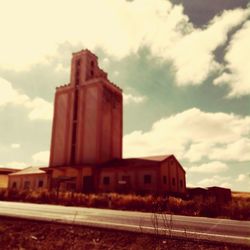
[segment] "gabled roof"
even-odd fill
[[[133,167],[152,166],[159,166],[159,163],[167,159],[173,155],[165,155],[163,156],[155,156],[145,157],[133,158],[115,159],[99,165],[102,167],[129,167],[133,166]]]
[[[161,162],[165,160],[171,156],[173,155],[162,155],[160,156],[153,156],[139,157],[137,158],[140,159],[154,161]]]
[[[7,174],[5,175],[19,171],[19,169],[5,168],[0,168],[0,174]]]
[[[17,172],[10,174],[12,176],[20,175],[33,174],[43,174],[46,172],[42,170],[41,171],[40,167],[30,167],[26,168]]]

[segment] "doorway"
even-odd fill
[[[82,192],[85,193],[93,193],[94,191],[94,181],[93,176],[84,176],[83,179],[83,185]]]

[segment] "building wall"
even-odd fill
[[[158,192],[158,177],[159,167],[152,167],[148,166],[139,168],[124,167],[114,167],[116,168],[110,167],[101,169],[99,174],[98,185],[98,191],[101,192],[139,192],[143,193],[148,192]],[[145,175],[151,176],[151,180],[148,184],[144,182]],[[105,178],[109,178],[109,184],[105,183]]]
[[[172,193],[185,193],[186,191],[185,173],[178,161],[173,157],[171,157],[165,161],[161,163],[160,174],[160,176],[161,190],[164,191]]]
[[[185,172],[175,157],[171,157],[162,162],[155,162],[145,161],[145,163],[135,160],[133,160],[124,166],[120,165],[113,166],[99,167],[88,166],[82,167],[63,167],[53,170],[52,178],[65,177],[73,177],[74,180],[68,182],[75,183],[74,191],[81,192],[86,192],[85,188],[84,177],[91,177],[94,189],[93,192],[103,192],[142,193],[179,194],[186,192]],[[62,192],[67,190],[67,180],[61,187]]]
[[[25,175],[9,175],[9,183],[8,187],[11,188],[15,188],[19,190],[26,190],[24,189],[30,190],[43,189],[47,189],[48,187],[48,178],[47,174],[27,174]],[[41,184],[42,181],[42,186]],[[41,186],[38,185],[40,184]]]
[[[97,83],[92,85],[87,85],[83,87],[79,90],[79,109],[77,133],[77,164],[86,163],[86,162],[91,163],[95,163],[97,159],[98,155],[98,144],[97,140],[98,128],[99,124],[98,123],[99,110],[100,108],[98,104],[99,93],[100,91],[100,87]]]
[[[8,186],[8,175],[6,174],[0,174],[0,188],[7,188]]]
[[[101,103],[101,115],[102,113],[101,122],[101,129],[100,133],[101,143],[101,163],[115,158],[122,158],[122,97],[121,93],[117,92],[108,84],[102,84]]]
[[[71,150],[71,135],[70,131],[72,131],[72,113],[73,97],[74,99],[72,88],[66,88],[65,90],[61,89],[57,90],[55,97],[54,110],[54,114],[52,132],[51,149],[50,162],[50,166],[59,166],[69,164],[71,155],[70,156]]]
[[[69,191],[84,192],[84,188],[83,187],[84,185],[83,180],[85,176],[92,176],[94,175],[92,166],[86,166],[84,167],[61,167],[57,169],[54,169],[51,176],[52,184],[52,189],[57,189],[58,187],[58,181],[61,178],[68,177],[73,179],[71,180],[61,180],[60,183],[59,190],[62,191]],[[93,182],[93,185],[96,186],[95,182]],[[94,178],[93,181],[95,181]]]

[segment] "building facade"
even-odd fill
[[[48,186],[48,176],[45,171],[42,170],[38,167],[29,167],[22,170],[9,174],[9,185],[8,183],[9,188],[14,189],[23,190],[27,190],[46,189]]]
[[[65,191],[73,191],[86,193],[97,192],[111,192],[156,193],[165,194],[169,193],[180,194],[184,194],[186,190],[185,170],[173,155],[123,159],[122,156],[123,103],[122,90],[117,86],[108,80],[107,74],[99,68],[97,57],[87,49],[73,54],[71,64],[71,70],[70,83],[56,89],[54,104],[54,110],[49,167],[40,168],[46,172],[46,184],[48,189],[55,189]],[[11,185],[16,181],[13,174],[13,180]],[[25,184],[19,184],[23,187]]]
[[[5,168],[0,168],[0,189],[4,189],[8,188],[9,176],[9,174],[14,173],[18,171],[17,169]]]
[[[177,160],[173,155],[169,155],[165,156],[158,156],[139,158],[117,159],[102,165],[98,169],[99,171],[97,185],[97,190],[101,192],[136,193],[143,194],[149,193],[164,194],[182,194],[186,192],[186,188],[185,171]]]

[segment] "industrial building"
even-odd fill
[[[28,167],[24,169],[10,174],[9,175],[9,187],[13,189],[26,190],[31,190],[42,189],[47,188],[48,184],[48,175],[42,170],[38,167]]]
[[[9,176],[9,174],[14,173],[18,171],[17,169],[7,168],[0,168],[0,189],[4,189],[8,188]]]
[[[122,154],[123,120],[123,100],[122,89],[110,82],[105,72],[99,68],[97,56],[87,50],[82,50],[72,55],[70,83],[56,89],[54,104],[54,111],[49,166],[41,169],[47,177],[44,187],[51,189],[67,190],[87,193],[94,192],[111,192],[168,193],[182,194],[186,192],[186,186],[185,171],[174,155],[157,156],[149,157],[123,159]]]

